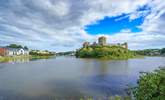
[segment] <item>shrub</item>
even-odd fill
[[[141,73],[140,78],[138,81],[138,85],[134,90],[134,92],[133,92],[136,99],[139,100],[165,100],[165,67],[163,67],[159,69],[154,71],[155,72]]]
[[[131,58],[135,56],[133,52],[125,48],[118,46],[88,46],[90,47],[85,47],[78,50],[77,49],[76,56],[76,57],[85,58],[98,58],[113,59],[126,59]]]

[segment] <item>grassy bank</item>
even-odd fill
[[[32,55],[31,54],[30,59],[48,59],[54,57],[54,55],[48,56],[42,56],[36,55]]]
[[[0,62],[5,62],[12,61],[16,59],[29,59],[31,57],[29,56],[6,56],[4,57],[0,57]]]
[[[21,59],[19,60],[24,59],[30,60],[39,59],[48,59],[53,57],[55,56],[45,56],[33,55],[29,55],[27,56],[9,56],[1,57],[0,55],[0,62],[6,62],[15,61]]]

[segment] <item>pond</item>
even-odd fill
[[[135,86],[139,76],[139,72],[144,71],[152,71],[160,66],[165,66],[165,57],[150,57],[140,58],[125,60],[109,60],[87,59],[78,59],[74,57],[56,57],[56,58],[37,60],[33,61],[27,60],[12,61],[4,63],[0,63],[0,99],[9,100],[18,100],[18,98],[22,98],[19,100],[36,100],[36,98],[41,98],[44,100],[48,100],[47,98],[55,97],[60,98],[78,98],[87,96],[98,97],[103,96],[122,95],[126,95],[126,89],[130,86]]]

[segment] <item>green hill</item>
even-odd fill
[[[81,58],[94,58],[109,59],[127,59],[135,57],[135,53],[125,48],[118,46],[87,46],[89,47],[84,47],[76,51],[76,57]]]

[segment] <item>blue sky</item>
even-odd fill
[[[65,51],[74,50],[82,46],[82,42],[87,41],[92,42],[97,41],[98,37],[103,35],[107,37],[109,43],[113,43],[128,42],[130,50],[131,49],[160,48],[165,47],[165,10],[165,3],[161,0],[98,0],[95,1],[89,0],[29,0],[0,0],[0,46],[4,46],[13,43],[25,45],[32,49],[37,49],[57,51]]]
[[[137,32],[141,32],[142,30],[143,29],[137,27],[139,26],[143,23],[144,19],[144,17],[140,17],[136,19],[132,20],[129,19],[129,16],[125,15],[119,15],[121,16],[111,17],[106,17],[102,20],[99,20],[96,24],[88,25],[86,27],[85,31],[89,32],[88,33],[93,35],[98,34],[115,34],[120,32],[124,29],[128,29],[132,32],[136,33]],[[122,18],[124,19],[119,19]],[[123,18],[124,17],[126,18]]]
[[[138,18],[131,20],[130,19],[130,14],[123,13],[123,14],[111,17],[104,17],[104,19],[99,20],[94,24],[87,25],[85,31],[86,31],[90,34],[94,35],[99,34],[115,34],[121,32],[121,31],[127,29],[125,30],[130,30],[130,32],[134,32],[134,33],[138,32],[142,32],[142,29],[138,27],[138,26],[142,25],[144,21],[146,16],[151,13],[151,9],[148,5],[144,5],[139,7],[135,10],[138,12],[148,11],[143,16],[139,16]]]

